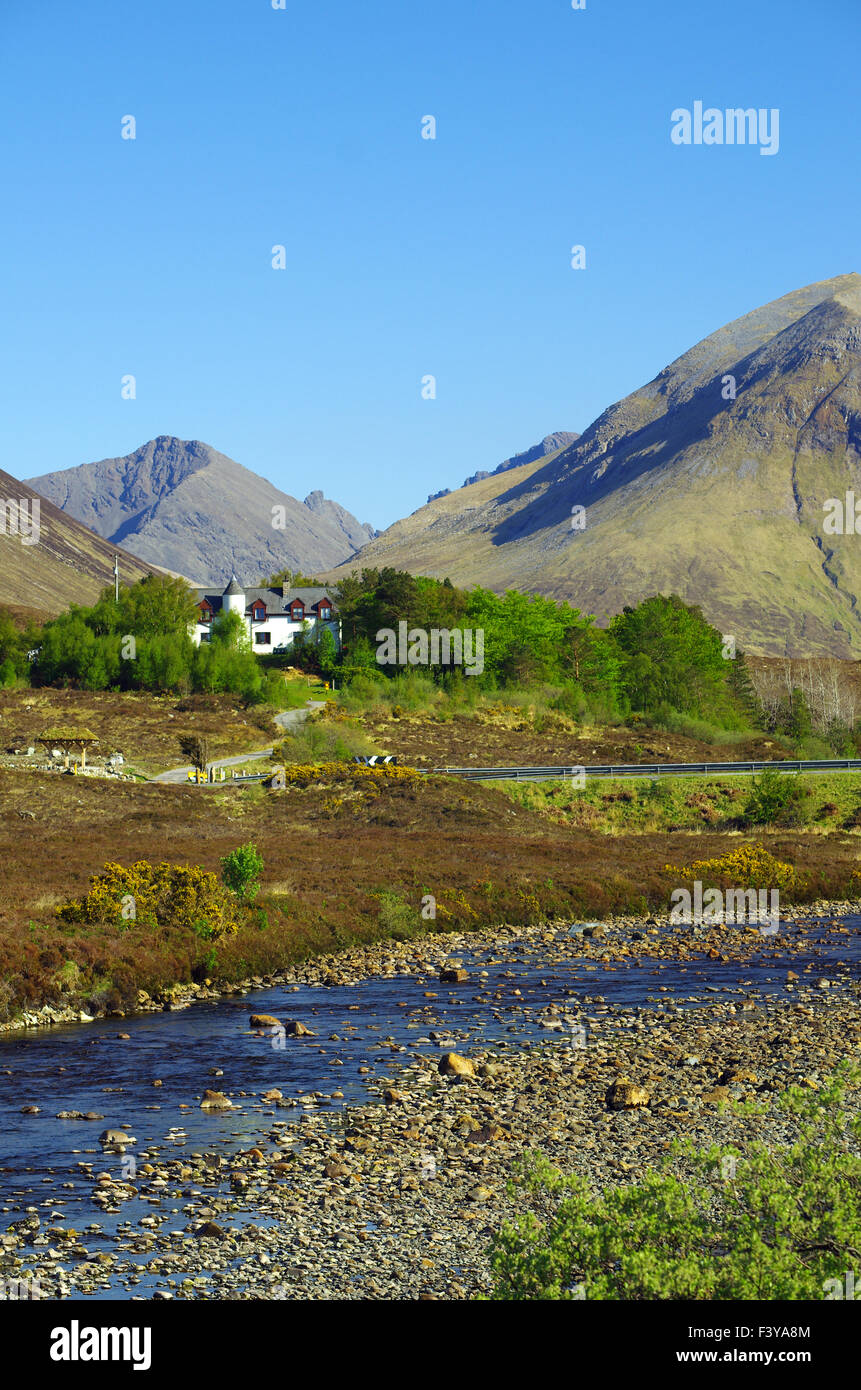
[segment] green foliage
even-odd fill
[[[734,661],[724,660],[722,635],[707,623],[698,608],[688,606],[675,596],[657,596],[624,610],[605,631],[569,603],[510,590],[502,595],[477,587],[465,592],[449,583],[385,568],[354,573],[342,582],[336,597],[343,622],[344,644],[340,674],[352,684],[373,673],[394,682],[411,673],[402,667],[376,664],[377,633],[385,628],[397,631],[400,622],[429,633],[434,629],[482,631],[484,647],[483,672],[469,676],[457,665],[420,668],[424,677],[459,700],[475,700],[478,691],[554,685],[556,709],[581,721],[615,723],[633,711],[664,718],[680,713],[709,720],[723,729],[750,722],[758,708],[741,654]],[[365,685],[364,691],[373,703],[377,695]]]
[[[223,882],[232,893],[242,900],[249,903],[253,901],[259,890],[259,878],[263,868],[263,860],[255,845],[249,842],[236,848],[220,860]]]
[[[752,780],[750,791],[743,813],[747,822],[754,825],[771,825],[775,824],[794,825],[803,823],[806,817],[806,808],[810,793],[808,788],[798,777],[780,773],[773,769],[766,769]]]
[[[378,750],[370,739],[359,727],[348,721],[339,720],[335,723],[312,720],[298,728],[273,749],[273,759],[277,762],[293,764],[325,763],[350,760],[355,756],[366,756]]]
[[[401,941],[410,940],[420,932],[422,924],[419,912],[404,901],[398,894],[389,891],[385,891],[375,895],[379,901],[378,924],[382,933],[386,936]]]
[[[121,587],[119,601],[108,587],[91,609],[72,605],[68,612],[47,624],[34,643],[40,650],[31,672],[34,684],[72,684],[91,690],[149,690],[161,693],[236,693],[252,704],[265,700],[280,703],[284,686],[273,672],[265,673],[252,652],[242,617],[234,612],[218,614],[211,625],[210,640],[196,648],[188,632],[196,617],[195,596],[182,579],[151,575],[135,585]]]
[[[822,1300],[828,1279],[843,1280],[846,1271],[856,1267],[861,1239],[861,1159],[855,1151],[861,1136],[861,1118],[846,1118],[844,1107],[846,1069],[814,1096],[794,1086],[781,1103],[799,1118],[798,1137],[791,1147],[771,1150],[759,1141],[740,1153],[736,1148],[695,1149],[689,1143],[676,1145],[676,1155],[636,1184],[612,1188],[594,1197],[585,1178],[561,1176],[544,1158],[534,1154],[521,1173],[516,1188],[521,1203],[532,1197],[534,1207],[503,1227],[491,1244],[494,1300]]]
[[[650,713],[665,704],[676,710],[698,714],[726,703],[726,683],[729,663],[723,659],[721,635],[705,621],[699,608],[686,605],[675,595],[658,595],[643,602],[636,608],[627,607],[610,623],[610,632],[622,654],[622,680],[634,708]]]

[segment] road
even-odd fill
[[[305,708],[284,711],[274,716],[274,722],[285,730],[296,727],[305,721],[314,710],[324,707],[326,701],[308,701]],[[228,768],[244,764],[250,761],[272,757],[274,750],[273,746],[259,751],[253,751],[214,761],[210,765],[213,769]],[[191,765],[162,772],[149,780],[153,782],[165,784],[186,784],[189,773],[193,771]]]

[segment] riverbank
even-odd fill
[[[255,974],[230,983],[173,982],[152,994],[140,989],[135,1009],[89,1014],[75,1007],[59,1008],[49,1005],[28,1011],[12,1022],[0,1023],[0,1035],[12,1035],[43,1028],[93,1023],[99,1018],[116,1018],[188,1008],[197,1003],[242,995],[280,985],[314,984],[340,987],[373,977],[384,978],[413,971],[418,960],[440,964],[459,952],[481,948],[502,949],[516,942],[534,942],[548,951],[548,964],[559,964],[584,954],[603,964],[642,959],[735,962],[797,954],[807,948],[803,931],[787,930],[815,922],[833,934],[847,934],[839,919],[851,914],[861,914],[861,900],[822,901],[787,907],[781,914],[782,930],[777,938],[763,936],[758,927],[671,925],[668,914],[620,915],[570,928],[570,923],[506,924],[469,931],[429,932],[407,941],[390,939],[330,952],[320,951],[289,967],[262,975]]]
[[[250,786],[177,787],[0,771],[0,847],[6,880],[0,910],[0,1023],[48,1008],[92,1015],[135,1010],[142,990],[155,997],[180,982],[237,982],[274,974],[310,956],[391,938],[424,939],[429,927],[467,931],[477,927],[666,912],[672,889],[685,879],[665,867],[723,855],[748,843],[793,866],[795,882],[783,901],[837,900],[857,896],[858,834],[775,830],[739,835],[714,831],[609,835],[554,823],[548,814],[525,809],[491,786],[346,765],[291,780],[282,791]],[[58,920],[55,909],[71,899],[80,900],[107,863],[188,864],[219,875],[221,859],[250,841],[265,862],[259,895],[236,933],[211,942],[177,914],[154,930],[142,921],[71,923]],[[422,912],[432,898],[436,917],[428,922]]]
[[[836,980],[824,991],[811,981],[792,1002],[750,997],[740,1009],[728,1000],[676,1012],[596,1006],[587,1028],[531,1045],[518,1039],[486,1049],[458,1040],[459,1074],[445,1075],[445,1039],[434,1056],[405,1056],[397,1047],[369,1082],[371,1100],[339,1117],[319,1108],[338,1099],[240,1090],[226,1093],[237,1114],[256,1106],[241,1152],[225,1156],[209,1147],[177,1155],[170,1144],[129,1147],[130,1168],[115,1151],[77,1163],[106,1218],[143,1199],[147,1214],[119,1227],[109,1247],[94,1248],[94,1231],[67,1229],[50,1203],[43,1220],[34,1205],[1,1241],[0,1274],[37,1277],[42,1297],[90,1298],[111,1285],[114,1296],[208,1299],[471,1299],[491,1288],[486,1247],[500,1223],[521,1208],[506,1187],[516,1161],[539,1149],[564,1171],[582,1173],[595,1191],[637,1179],[664,1160],[675,1137],[686,1136],[700,1146],[731,1143],[741,1152],[756,1139],[777,1147],[792,1143],[797,1124],[778,1102],[793,1083],[815,1092],[861,1041],[861,1013],[856,984]],[[625,1077],[641,1088],[648,1102],[621,1111],[608,1107],[609,1088]],[[849,1109],[858,1109],[857,1087],[849,1096]],[[761,1108],[758,1116],[747,1114],[745,1100]]]

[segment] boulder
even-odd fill
[[[252,1014],[250,1018],[250,1026],[256,1028],[256,1027],[271,1028],[281,1028],[281,1023],[279,1019],[267,1014]]]
[[[443,1075],[474,1077],[476,1073],[474,1063],[469,1059],[453,1052],[446,1052],[441,1057],[438,1066],[439,1072]]]
[[[103,1131],[99,1137],[99,1142],[104,1145],[109,1146],[134,1144],[137,1142],[135,1138],[122,1129],[110,1128]]]
[[[317,1034],[306,1027],[304,1024],[297,1020],[287,1020],[284,1025],[284,1030],[288,1036],[304,1036],[313,1037]]]
[[[468,971],[460,967],[442,968],[439,978],[441,983],[459,983],[466,982],[469,978]]]
[[[200,1108],[214,1110],[232,1108],[232,1102],[223,1093],[207,1089],[204,1093]]]
[[[741,1083],[746,1082],[750,1084],[757,1084],[757,1075],[749,1068],[731,1066],[725,1070],[721,1075],[718,1082],[718,1087],[725,1087],[735,1083]]]
[[[222,1227],[211,1221],[206,1221],[196,1229],[195,1234],[200,1238],[226,1239],[228,1234]]]
[[[650,1101],[650,1095],[644,1088],[624,1078],[619,1078],[608,1088],[605,1098],[607,1107],[612,1110],[626,1110],[648,1105]]]

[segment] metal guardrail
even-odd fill
[[[746,761],[711,763],[687,763],[479,768],[435,767],[431,769],[413,769],[425,775],[435,774],[459,777],[468,780],[569,780],[580,773],[588,777],[649,778],[671,776],[751,774],[764,771],[825,773],[839,771],[861,771],[861,759],[832,759],[823,760]],[[231,785],[268,780],[274,774],[271,768],[265,772],[257,774],[242,774],[216,780],[215,785]],[[397,765],[397,758],[379,755],[369,759],[354,757],[351,763],[372,766]]]
[[[581,773],[588,777],[648,777],[748,773],[755,773],[767,770],[821,773],[832,771],[861,771],[861,759],[833,759],[828,760],[743,761],[735,762],[565,766],[482,768],[435,767],[432,771],[437,774],[461,777],[468,780],[568,780]]]

